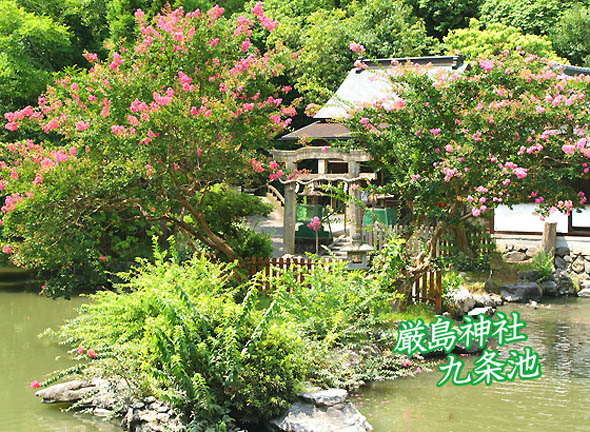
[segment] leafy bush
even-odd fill
[[[236,236],[230,240],[230,246],[235,250],[237,257],[260,257],[262,258],[271,257],[273,253],[272,242],[270,236],[262,232],[257,232],[247,227],[235,228],[236,232]]]
[[[223,430],[236,424],[235,418],[242,423],[253,423],[277,414],[286,407],[295,394],[305,371],[302,341],[289,325],[272,319],[276,306],[275,302],[263,310],[258,309],[257,289],[252,287],[242,302],[237,303],[226,285],[233,265],[214,264],[198,255],[180,265],[157,251],[155,264],[141,259],[141,266],[121,276],[125,281],[112,292],[100,292],[92,296],[93,302],[83,306],[78,317],[67,322],[58,333],[63,341],[74,347],[92,348],[98,357],[86,371],[101,376],[123,376],[131,386],[132,391],[141,395],[151,394],[168,401],[192,419],[194,430]]]
[[[273,291],[270,295],[280,306],[280,316],[282,320],[293,322],[298,332],[306,339],[325,342],[328,346],[341,345],[348,342],[366,339],[368,334],[386,323],[386,314],[391,312],[393,301],[397,298],[396,294],[382,290],[375,277],[360,271],[348,271],[344,261],[335,261],[306,270],[295,266],[290,269],[269,278]]]
[[[543,250],[540,250],[532,259],[531,263],[535,271],[539,273],[538,282],[544,281],[549,279],[552,275],[554,270],[553,259],[553,255],[551,252],[547,253]]]

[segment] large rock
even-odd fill
[[[451,295],[450,303],[452,304],[455,312],[458,316],[462,316],[466,314],[475,307],[475,300],[473,296],[466,288],[461,287],[454,291]]]
[[[525,303],[531,300],[539,301],[541,299],[542,293],[541,289],[537,283],[533,282],[519,282],[512,285],[505,285],[501,287],[501,296],[504,301],[513,302]]]
[[[90,381],[82,381],[77,380],[53,385],[36,392],[35,396],[42,398],[42,403],[75,403],[87,398],[89,398],[96,394],[97,390],[97,386]]]
[[[484,285],[484,289],[487,293],[491,293],[498,294],[499,292],[499,287],[497,283],[490,277],[486,281]]]
[[[571,267],[572,271],[579,274],[584,272],[585,270],[585,264],[583,256],[579,256],[572,262]]]
[[[526,270],[528,271],[523,271],[518,274],[518,279],[522,281],[535,282],[540,278],[540,274],[538,271],[534,270]]]
[[[292,404],[285,414],[269,421],[268,425],[271,430],[285,432],[364,432],[371,431],[372,427],[351,403],[347,399],[347,394],[345,390],[332,389],[313,393],[304,393],[300,395],[300,400]]]
[[[512,251],[514,252],[509,252],[505,254],[504,253],[504,258],[507,263],[516,263],[524,261],[528,259],[529,258],[525,253],[517,251]]]
[[[590,297],[590,288],[585,288],[581,290],[576,294],[580,297]]]
[[[563,269],[563,270],[567,269],[568,264],[564,259],[559,256],[556,256],[554,260],[554,264],[557,269]]]
[[[553,274],[553,279],[555,280],[557,293],[556,295],[561,296],[567,296],[576,294],[574,285],[573,280],[569,276],[565,270],[556,270]]]
[[[123,382],[113,383],[103,379],[96,378],[90,381],[72,381],[54,385],[36,392],[35,395],[42,398],[43,403],[76,403],[79,408],[84,408],[95,415],[100,417],[116,415],[122,417],[121,425],[126,430],[133,432],[179,432],[186,429],[180,418],[169,406],[153,397],[148,397],[143,401],[139,400],[131,401],[124,396],[128,391],[127,385]]]
[[[570,254],[570,250],[569,247],[565,247],[561,246],[563,247],[557,247],[555,250],[555,255],[561,256],[562,257]]]
[[[495,294],[473,294],[473,299],[474,297],[476,307],[494,307],[498,306],[502,304],[502,298]]]

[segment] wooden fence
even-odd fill
[[[282,271],[289,269],[292,265],[296,265],[302,270],[295,275],[300,283],[304,283],[304,273],[315,268],[322,267],[336,260],[329,258],[316,259],[300,257],[288,258],[262,258],[253,257],[249,258],[243,258],[238,260],[239,267],[244,270],[248,279],[261,272],[266,276],[270,277],[278,274]],[[270,289],[268,281],[263,281],[263,289]]]
[[[433,227],[423,226],[414,229],[411,236],[406,235],[414,228],[406,225],[394,225],[390,227],[376,225],[371,229],[362,231],[362,241],[370,245],[376,250],[384,248],[390,236],[401,237],[407,237],[406,247],[409,253],[419,252],[432,233]],[[416,302],[427,302],[433,304],[438,309],[442,309],[442,271],[434,269],[415,279],[411,299]],[[483,226],[481,231],[467,232],[467,240],[476,253],[491,253],[495,248],[494,242]],[[437,242],[435,256],[447,256],[453,253],[454,243],[446,238]]]

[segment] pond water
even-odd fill
[[[75,298],[70,301],[62,300],[49,300],[35,293],[0,290],[0,432],[120,432],[121,428],[110,422],[88,415],[74,415],[62,412],[58,406],[42,404],[28,384],[34,379],[42,381],[44,376],[52,371],[73,365],[64,349],[53,341],[36,337],[47,327],[56,328],[64,319],[73,317],[78,306],[84,302],[84,298]]]
[[[522,305],[510,305],[499,308],[505,313],[517,309],[528,326],[522,331],[528,335],[528,341],[510,344],[499,349],[505,353],[512,348],[521,351],[526,344],[539,354],[542,367],[542,377],[534,380],[494,383],[489,387],[482,383],[475,386],[454,386],[449,382],[437,389],[436,384],[443,375],[440,371],[418,374],[413,378],[401,378],[394,381],[374,384],[366,388],[356,402],[358,408],[374,427],[374,432],[433,431],[536,431],[589,431],[590,426],[590,300],[577,298],[557,301],[547,299],[550,309],[535,309]],[[471,369],[475,357],[465,358],[467,370]]]

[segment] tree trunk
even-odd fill
[[[461,226],[453,228],[452,233],[455,240],[455,244],[459,251],[465,253],[469,257],[474,259],[475,255],[469,244],[465,230]]]

